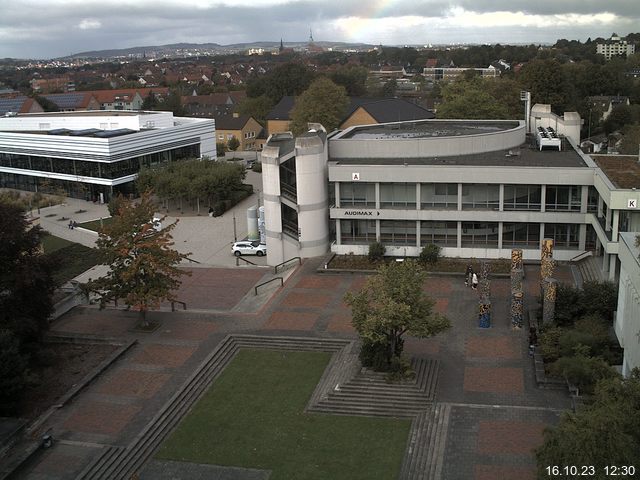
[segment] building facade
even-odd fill
[[[43,192],[56,190],[72,197],[108,201],[112,195],[119,193],[127,194],[134,193],[134,183],[140,168],[189,158],[216,157],[215,124],[213,120],[173,117],[172,112],[149,112],[96,111],[92,112],[76,112],[29,114],[0,118],[0,187]]]
[[[623,39],[614,33],[611,38],[602,43],[598,43],[596,46],[596,53],[604,56],[606,60],[610,60],[612,57],[625,55],[630,56],[635,53],[635,45]]]
[[[270,164],[282,166],[278,176],[263,176],[266,207],[268,199],[293,228],[277,228],[285,223],[279,219],[267,239],[270,261],[277,263],[300,254],[304,241],[322,242],[323,236],[314,232],[307,240],[305,228],[299,220],[310,204],[316,207],[327,205],[328,231],[331,251],[341,254],[367,254],[370,242],[381,241],[391,256],[417,256],[424,246],[433,243],[442,247],[442,254],[453,257],[509,258],[512,247],[523,249],[525,259],[539,259],[540,244],[545,237],[555,239],[554,258],[568,260],[590,250],[601,257],[603,269],[614,280],[618,271],[618,236],[620,231],[640,229],[640,188],[616,184],[599,165],[578,149],[580,117],[572,111],[558,118],[545,106],[535,105],[528,122],[520,121],[431,120],[352,127],[330,135],[325,143],[327,159],[326,169],[316,168],[313,179],[308,171],[302,179],[298,169],[307,163],[305,150],[296,148],[298,139],[288,138],[286,150],[270,150]],[[325,197],[317,186],[313,198],[305,197],[305,207],[295,201],[301,179],[308,184],[329,186]],[[265,145],[265,151],[276,141],[282,145],[282,138],[272,138]],[[286,162],[296,166],[295,176],[286,170]],[[285,256],[271,257],[273,251],[285,251]],[[310,162],[317,163],[319,153],[314,153]],[[307,136],[321,136],[320,132],[308,132]],[[288,190],[291,198],[285,201]]]
[[[634,233],[625,232],[620,235],[619,254],[621,265],[618,294],[618,305],[615,313],[614,328],[619,344],[624,350],[622,373],[625,377],[629,376],[633,368],[640,367],[640,249],[636,242],[640,235],[639,229]]]

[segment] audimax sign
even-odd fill
[[[344,213],[345,216],[366,217],[371,216],[379,216],[381,212],[377,211],[363,210],[346,210]]]

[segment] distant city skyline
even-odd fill
[[[3,2],[0,20],[0,58],[56,58],[85,51],[127,48],[178,43],[217,43],[223,45],[269,41],[301,42],[308,40],[310,28],[316,41],[328,41],[394,45],[412,44],[493,43],[513,44],[534,43],[553,43],[560,38],[584,41],[588,38],[609,37],[614,31],[622,36],[640,29],[640,9],[633,0],[614,0],[599,2],[592,0],[542,0],[534,2],[515,0],[416,0],[412,2],[396,0],[323,0],[251,0],[223,1],[200,0],[197,5],[189,6],[179,0],[138,0],[134,3],[122,0],[15,0]]]

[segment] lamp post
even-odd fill
[[[232,212],[233,217],[233,228],[234,238],[234,242],[237,242],[237,236],[236,221],[235,212]]]

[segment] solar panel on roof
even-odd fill
[[[92,136],[96,133],[101,131],[100,130],[95,128],[91,128],[87,129],[70,131],[69,135],[72,136]]]
[[[61,128],[57,129],[49,130],[47,133],[50,135],[65,135],[69,134],[70,130],[65,128]]]
[[[100,138],[110,138],[125,135],[136,132],[135,130],[124,128],[119,129],[111,130],[106,130],[97,131],[93,136]]]
[[[27,97],[15,97],[17,98],[0,99],[0,115],[4,115],[7,112],[18,112],[21,108],[23,104]]]
[[[70,93],[66,94],[57,94],[45,95],[44,98],[53,102],[60,108],[72,108],[76,107],[80,105],[83,99],[85,94],[81,93]]]

